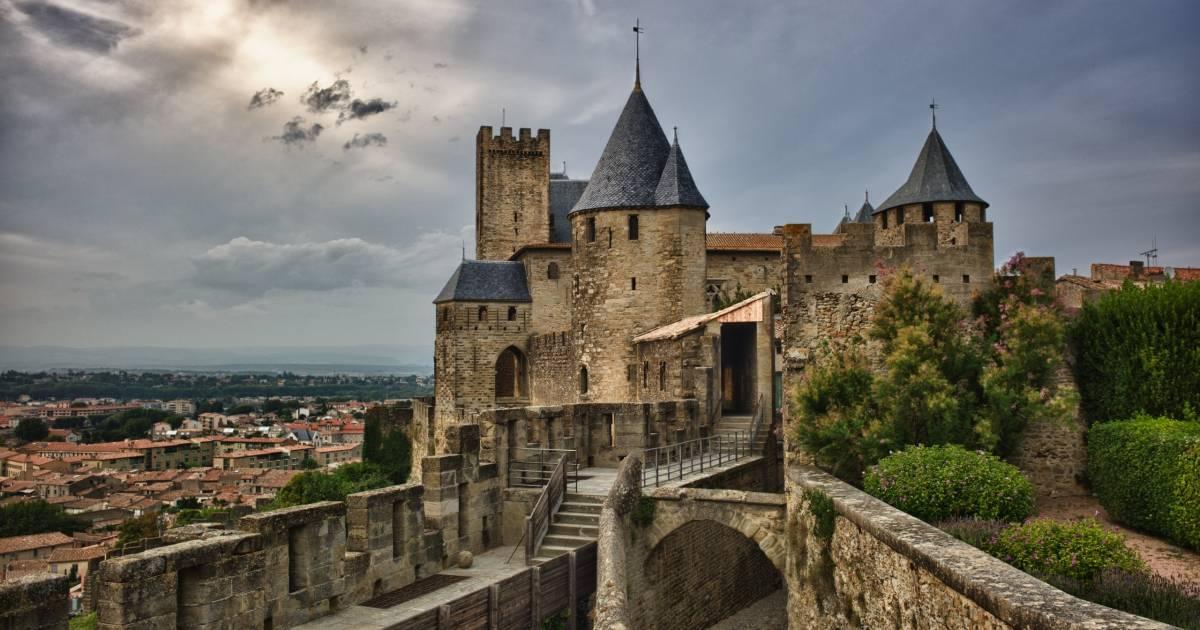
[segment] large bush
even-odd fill
[[[939,287],[903,269],[887,277],[867,335],[879,358],[873,361],[857,350],[826,355],[812,367],[794,399],[796,438],[819,464],[853,483],[860,484],[863,471],[887,453],[914,444],[958,444],[1004,456],[1013,451],[1025,427],[1032,421],[1066,419],[1074,400],[1056,388],[1053,376],[1061,364],[1065,330],[1055,311],[1014,293],[996,305],[996,321],[984,317],[978,326],[969,325],[965,311],[944,298]]]
[[[1088,470],[1093,490],[1111,516],[1121,522],[1136,528],[1160,534],[1193,549],[1200,550],[1200,423],[1148,417],[1143,415],[1129,421],[1097,424],[1088,433]]]
[[[1129,283],[1120,290],[1111,292],[1083,308],[1070,330],[1070,337],[1076,352],[1076,372],[1085,414],[1090,422],[1100,422],[1127,419],[1140,412],[1183,419],[1192,410],[1200,410],[1200,282],[1170,282],[1141,289]]]
[[[1124,537],[1119,533],[1106,530],[1093,519],[1069,522],[1040,519],[1004,529],[992,550],[993,554],[1020,569],[1036,576],[1060,576],[1080,580],[1090,580],[1106,569],[1117,569],[1130,572],[1143,572],[1147,569],[1140,556],[1126,545]]]
[[[363,462],[356,462],[341,466],[331,473],[316,471],[306,471],[292,478],[278,493],[267,509],[276,509],[301,505],[323,501],[344,501],[346,495],[384,487],[391,485],[386,473],[374,464]]]
[[[864,488],[867,492],[912,515],[930,522],[962,517],[1013,522],[1024,520],[1033,512],[1033,488],[1017,468],[985,453],[969,451],[956,445],[912,447],[884,458],[868,472],[864,480]]]

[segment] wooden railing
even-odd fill
[[[539,495],[531,511],[530,515],[526,517],[524,538],[525,542],[525,557],[526,565],[530,564],[547,532],[553,515],[562,504],[566,490],[566,475],[567,457],[561,457]]]
[[[566,473],[567,483],[574,483],[577,489],[580,468],[576,450],[570,449],[518,448],[514,454],[518,456],[508,461],[508,487],[542,487],[546,485],[559,459],[566,459]]]

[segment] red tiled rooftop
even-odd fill
[[[711,250],[737,250],[760,251],[781,251],[783,244],[782,236],[768,233],[707,233],[706,238],[706,249]]]
[[[70,545],[74,543],[74,539],[59,532],[37,534],[0,538],[0,554],[13,553],[28,550],[61,545]]]

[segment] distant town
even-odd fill
[[[281,488],[304,470],[330,470],[361,460],[368,415],[377,407],[405,407],[411,398],[432,392],[432,377],[385,376],[77,371],[31,373],[10,371],[0,377],[0,582],[47,571],[71,576],[78,599],[89,570],[105,558],[139,549],[170,527],[195,522],[227,522],[271,503]],[[156,391],[175,396],[149,397]]]

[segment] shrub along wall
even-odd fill
[[[1140,412],[1184,418],[1200,410],[1200,282],[1183,283],[1170,282],[1163,285],[1140,288],[1130,285],[1105,295],[1098,301],[1085,305],[1068,333],[1076,353],[1076,373],[1085,413],[1090,422],[1124,420]]]
[[[1089,432],[1089,474],[1093,489],[1110,515],[1129,526],[1164,535],[1177,543],[1200,551],[1200,423],[1141,416],[1131,421],[1096,424]]]

